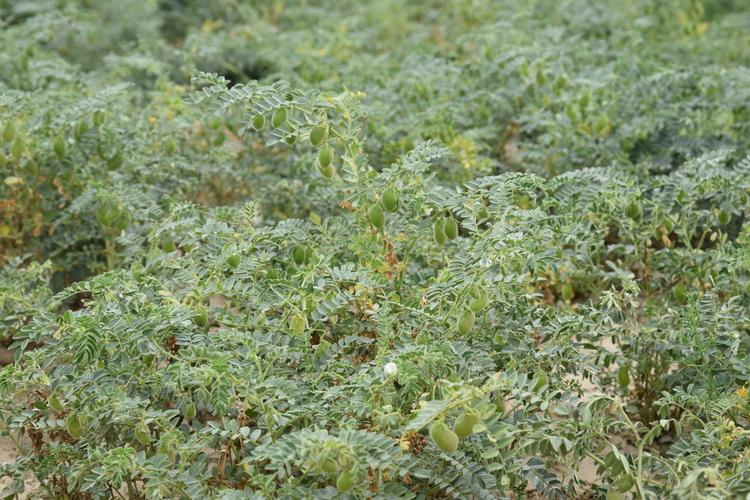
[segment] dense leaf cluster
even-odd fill
[[[5,496],[23,492],[25,478],[35,477],[35,495],[51,498],[518,498],[533,494],[545,497],[674,498],[743,496],[750,493],[749,421],[750,279],[750,147],[750,8],[739,0],[332,1],[0,1],[0,339],[16,356],[0,373],[0,432],[23,451],[16,461],[0,466]]]

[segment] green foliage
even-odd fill
[[[34,476],[38,495],[50,498],[409,498],[736,497],[750,493],[750,461],[747,450],[750,277],[750,148],[748,5],[734,0],[351,1],[0,1],[0,211],[0,341],[17,359],[0,370],[0,434],[19,445],[21,456],[0,468],[4,497],[23,492],[25,477]]]

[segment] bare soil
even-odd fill
[[[0,438],[0,465],[13,461],[18,457],[19,453],[12,441],[4,438]],[[25,500],[30,498],[36,488],[36,480],[32,477],[28,477],[26,480],[26,489],[23,494],[17,496],[18,500]],[[10,483],[10,479],[6,478],[0,478],[0,492]]]

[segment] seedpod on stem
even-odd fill
[[[5,125],[3,132],[3,137],[4,141],[9,142],[14,138],[16,133],[16,129],[14,124],[12,121],[8,121]]]
[[[378,229],[383,229],[385,222],[385,218],[384,214],[379,205],[373,204],[368,210],[368,219],[371,225]]]
[[[287,117],[286,108],[279,108],[273,113],[272,118],[272,125],[274,128],[278,128],[282,126],[286,121]]]
[[[337,479],[336,484],[338,490],[342,492],[348,491],[352,488],[354,484],[355,476],[354,472],[350,470],[347,470],[340,473]]]
[[[461,440],[473,434],[473,428],[480,420],[479,416],[476,412],[470,411],[459,416],[454,425],[454,431]]]
[[[478,312],[485,308],[488,302],[488,295],[487,291],[483,288],[479,287],[474,287],[471,292],[471,299],[469,303],[469,308],[474,312]]]
[[[208,311],[205,306],[201,306],[197,308],[193,317],[193,320],[196,325],[202,328],[206,327],[208,324]]]
[[[447,453],[452,453],[457,450],[459,442],[459,438],[456,433],[451,430],[443,421],[437,421],[430,426],[429,433],[430,437],[435,444],[443,451]]]
[[[444,231],[447,237],[452,240],[458,236],[458,227],[456,219],[451,216],[446,219],[444,226]]]
[[[433,235],[435,240],[439,245],[443,245],[446,241],[446,235],[444,229],[444,225],[443,220],[439,219],[434,222],[433,231]]]
[[[395,212],[398,210],[399,202],[398,194],[396,190],[392,188],[387,188],[383,193],[381,201],[383,206],[387,212]]]
[[[252,119],[252,125],[253,129],[258,130],[260,130],[264,128],[265,124],[265,116],[262,114],[257,114],[259,115],[255,115]]]
[[[64,140],[62,136],[58,135],[55,139],[53,145],[53,149],[56,156],[61,160],[65,158],[66,153],[66,149]]]
[[[292,255],[294,263],[299,266],[303,265],[307,260],[307,251],[304,246],[300,245],[296,245],[293,249]]]
[[[318,162],[320,167],[325,168],[331,165],[333,158],[333,153],[332,149],[328,146],[323,146],[320,150],[318,154]]]
[[[335,174],[335,169],[332,164],[325,167],[323,167],[319,163],[317,167],[319,172],[324,178],[329,179],[333,178]]]
[[[458,330],[461,335],[465,335],[471,332],[472,328],[473,329],[476,317],[474,312],[470,309],[466,308],[463,312],[458,319]]]
[[[325,125],[317,125],[311,128],[310,135],[310,141],[313,146],[317,146],[327,139],[328,135],[328,127]]]
[[[239,254],[231,254],[227,259],[227,264],[232,268],[236,268],[240,265],[241,258]]]

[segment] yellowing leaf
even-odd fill
[[[5,178],[5,184],[10,186],[14,185],[21,184],[24,182],[22,178],[14,176],[10,176]]]

